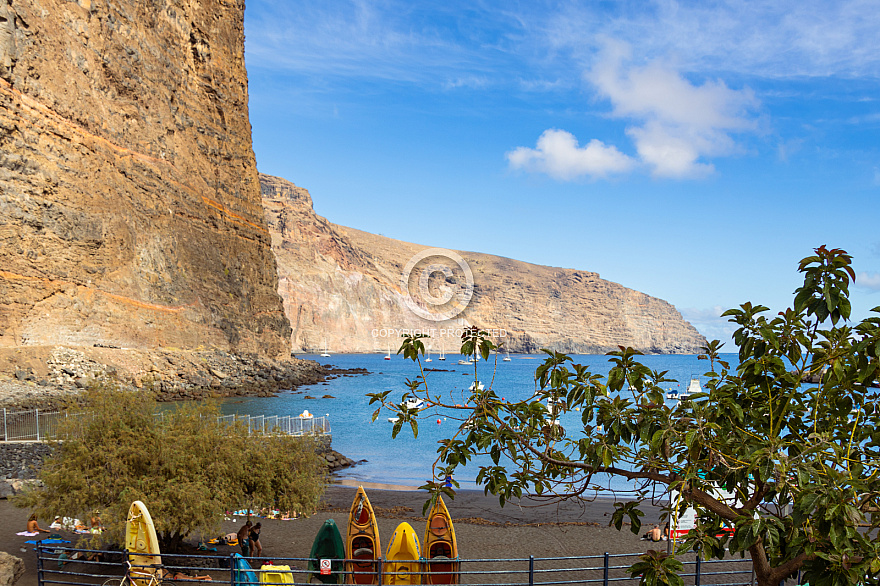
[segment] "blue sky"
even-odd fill
[[[719,312],[749,300],[779,310],[789,306],[800,281],[796,263],[821,244],[847,249],[854,257],[858,280],[853,290],[854,317],[864,318],[880,298],[880,0],[828,2],[515,2],[396,2],[248,0],[245,15],[246,50],[254,147],[260,171],[286,178],[311,191],[317,212],[333,222],[408,241],[447,248],[485,252],[541,264],[596,271],[604,278],[672,302],[706,337],[725,339],[731,329]]]

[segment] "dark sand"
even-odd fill
[[[569,502],[545,506],[528,499],[500,507],[497,498],[474,491],[460,491],[454,500],[446,502],[454,521],[460,556],[464,559],[487,559],[536,558],[643,553],[648,549],[666,549],[666,544],[643,541],[626,526],[620,531],[608,526],[614,508],[612,499],[601,499],[587,503]],[[355,487],[333,485],[327,488],[324,508],[312,517],[288,521],[261,519],[264,558],[307,558],[317,531],[326,519],[333,518],[344,533]],[[408,521],[421,538],[426,525],[421,511],[427,494],[407,487],[367,484],[365,488],[378,517],[383,549],[399,522]],[[23,554],[20,549],[28,538],[14,534],[25,529],[28,511],[14,508],[8,501],[0,500],[0,517],[4,529],[0,533],[0,549],[24,559],[28,571],[18,584],[37,585],[36,555],[31,544]],[[468,582],[527,582],[527,575],[469,576]],[[642,533],[659,519],[659,509],[646,504]],[[245,519],[236,518],[222,523],[222,533],[236,532]],[[537,562],[536,567],[573,567],[570,562]],[[499,564],[506,569],[527,570],[528,562]],[[634,558],[612,559],[612,564],[626,567],[635,562]],[[463,570],[488,570],[489,564],[466,564]],[[221,545],[215,555],[227,555],[240,549]],[[727,577],[726,583],[748,583],[748,576]],[[229,580],[229,572],[213,571],[214,580]],[[578,562],[581,567],[602,566],[603,559],[599,558],[588,563]],[[563,579],[563,574],[544,574],[539,580]],[[601,578],[601,572],[595,572],[575,579]],[[283,562],[303,568],[302,562]],[[704,576],[701,583],[708,584],[714,581]],[[613,573],[623,578],[622,569]],[[40,519],[44,528],[50,522]],[[499,569],[497,562],[491,568]],[[746,569],[741,563],[737,569]],[[77,536],[69,536],[75,542]]]

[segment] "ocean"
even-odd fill
[[[316,416],[328,416],[331,427],[333,449],[354,460],[363,462],[335,475],[352,481],[390,484],[417,487],[432,477],[432,466],[437,456],[438,441],[454,434],[460,422],[454,419],[454,414],[431,408],[420,414],[418,438],[414,438],[408,426],[404,427],[395,439],[391,438],[392,423],[387,420],[392,413],[383,411],[375,421],[370,421],[377,404],[370,405],[366,394],[392,390],[391,396],[399,399],[406,390],[406,380],[418,377],[418,365],[397,355],[386,361],[383,354],[335,354],[328,358],[312,355],[296,355],[344,369],[365,368],[370,374],[339,377],[324,383],[299,387],[298,393],[282,392],[276,397],[241,397],[222,400],[220,409],[226,414],[300,415],[305,409]],[[511,362],[503,362],[499,355],[496,368],[492,355],[488,362],[480,361],[477,366],[478,380],[487,387],[491,385],[498,395],[512,401],[527,398],[535,390],[534,373],[543,360],[542,355],[511,355]],[[427,380],[431,393],[441,393],[446,401],[464,404],[468,388],[474,381],[474,366],[457,365],[460,355],[451,353],[441,362],[435,353],[426,368],[442,369],[447,372],[427,372]],[[663,386],[683,391],[692,377],[699,376],[705,385],[708,362],[698,360],[696,355],[653,355],[640,357],[640,361],[653,370],[669,371],[666,376],[680,382]],[[465,489],[477,488],[474,482],[480,463],[490,463],[488,458],[471,462],[456,473],[455,480]],[[610,367],[607,356],[601,355],[572,356],[575,362],[589,366],[591,371],[606,375]],[[577,430],[581,414],[573,412],[561,416],[560,422],[567,430]],[[622,480],[610,479],[610,487],[616,490],[627,490]],[[735,365],[737,355],[729,354],[722,357]]]

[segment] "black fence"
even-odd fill
[[[350,581],[353,568],[362,578],[380,573],[385,583],[404,584],[426,584],[455,583],[476,586],[529,586],[579,584],[637,584],[639,580],[627,571],[640,554],[606,554],[598,556],[502,559],[450,559],[443,568],[429,568],[424,559],[391,563],[381,560],[363,565],[363,560],[334,560],[327,562],[329,574],[321,574],[321,560],[302,558],[247,558],[252,574],[236,569],[236,556],[161,554],[161,565],[138,565],[124,552],[37,545],[38,585],[74,585],[119,586],[123,584],[146,586],[210,582],[234,586],[269,585],[343,584]],[[725,560],[703,560],[688,554],[680,558],[685,565],[681,575],[687,585],[744,585],[752,583],[751,560],[736,558]]]

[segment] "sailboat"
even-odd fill
[[[441,348],[439,358],[438,356],[438,360],[443,361],[447,360],[446,359],[444,350],[442,345],[441,343]]]
[[[432,362],[432,360],[430,356],[430,351],[428,351],[428,352],[424,361],[424,362],[428,363]]]
[[[391,360],[391,354],[390,345],[388,349],[388,353],[384,358],[384,360]]]
[[[324,351],[319,355],[322,357],[329,357],[331,356],[328,351],[328,347],[325,339],[324,344]]]
[[[504,362],[511,361],[510,354],[509,356],[509,351],[507,351],[505,356],[503,359]]]

